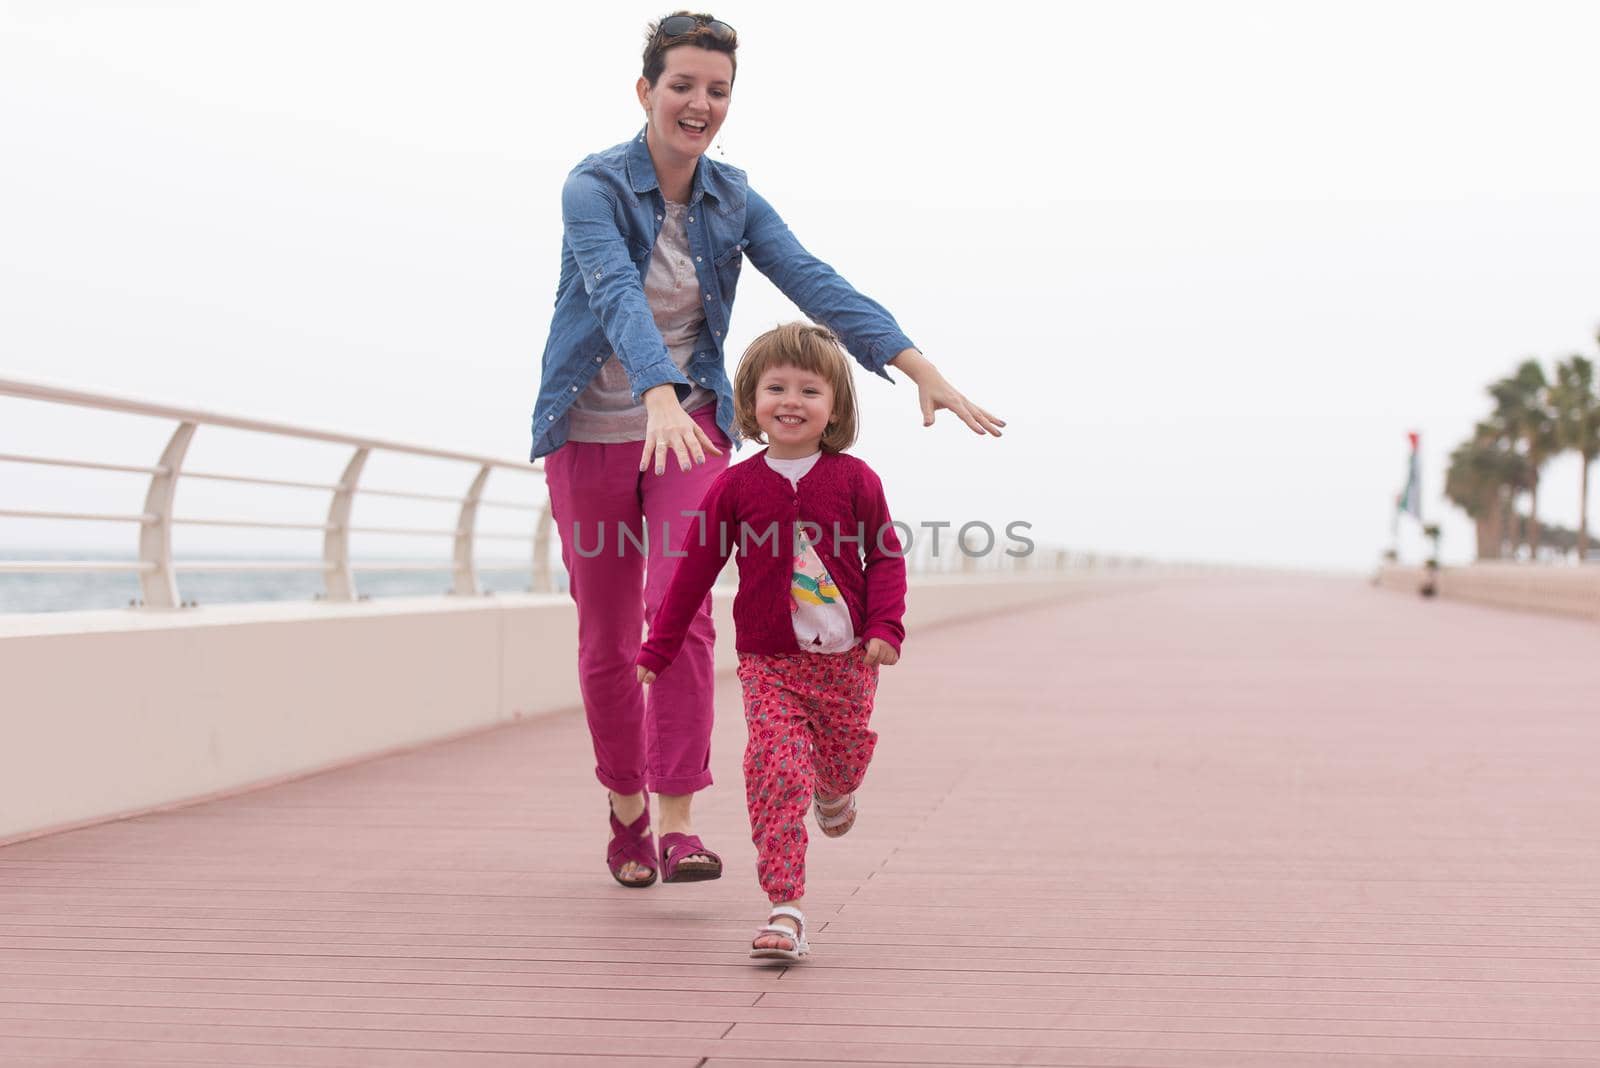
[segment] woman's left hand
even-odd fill
[[[870,666],[891,666],[897,663],[899,654],[892,645],[879,638],[870,638],[867,643],[865,651],[865,662]]]
[[[889,365],[905,372],[918,386],[919,400],[925,427],[933,424],[936,411],[940,409],[950,410],[976,433],[999,437],[1006,422],[969,400],[946,379],[917,349],[905,349]]]

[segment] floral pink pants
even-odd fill
[[[743,687],[748,736],[744,767],[752,837],[758,853],[758,875],[762,888],[773,902],[797,899],[804,894],[807,833],[803,819],[816,792],[830,797],[852,792],[862,784],[878,736],[868,728],[878,677],[878,667],[866,664],[863,646],[845,652],[832,655],[806,653],[767,655],[739,653],[738,674]]]

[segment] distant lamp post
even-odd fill
[[[1423,532],[1430,542],[1430,556],[1426,562],[1424,580],[1418,592],[1424,597],[1434,597],[1437,593],[1437,586],[1440,563],[1440,545],[1442,533],[1440,524],[1434,523],[1423,526]]]

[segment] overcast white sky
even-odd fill
[[[1410,428],[1424,433],[1427,509],[1445,518],[1449,558],[1470,554],[1470,525],[1439,496],[1445,456],[1488,408],[1482,387],[1526,356],[1594,355],[1600,315],[1600,138],[1594,137],[1596,7],[1580,3],[1071,3],[1024,15],[1020,6],[740,1],[713,9],[741,31],[741,65],[722,145],[812,250],[885,305],[956,384],[1011,423],[1004,440],[980,440],[948,420],[921,430],[912,388],[863,380],[866,431],[857,451],[882,472],[896,512],[908,518],[1031,520],[1040,543],[1168,557],[1357,568],[1383,549]],[[633,91],[644,22],[666,10],[655,3],[85,3],[9,0],[0,14],[0,374],[511,458],[523,457],[559,260],[559,184],[580,157],[628,138],[643,121]],[[48,452],[149,462],[169,428],[0,399],[0,452]],[[86,482],[0,463],[1,497],[28,506],[99,509]],[[796,311],[756,272],[744,273],[731,349]],[[343,461],[249,442],[234,457],[264,472],[334,476]],[[0,545],[107,543],[114,533],[0,523]],[[1547,471],[1545,516],[1576,523],[1577,467],[1565,460]]]

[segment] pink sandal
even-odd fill
[[[643,813],[630,825],[624,828],[611,805],[611,798],[608,792],[609,818],[612,836],[607,848],[607,864],[614,878],[622,886],[630,888],[645,888],[656,882],[658,862],[654,838],[650,831],[650,816],[648,796]],[[623,866],[630,860],[650,869],[648,878],[636,881],[624,880],[620,874]]]
[[[661,835],[661,878],[663,883],[712,880],[719,878],[722,873],[722,863],[719,855],[706,848],[698,836],[674,832]],[[682,859],[699,854],[711,857],[710,861],[690,860]]]

